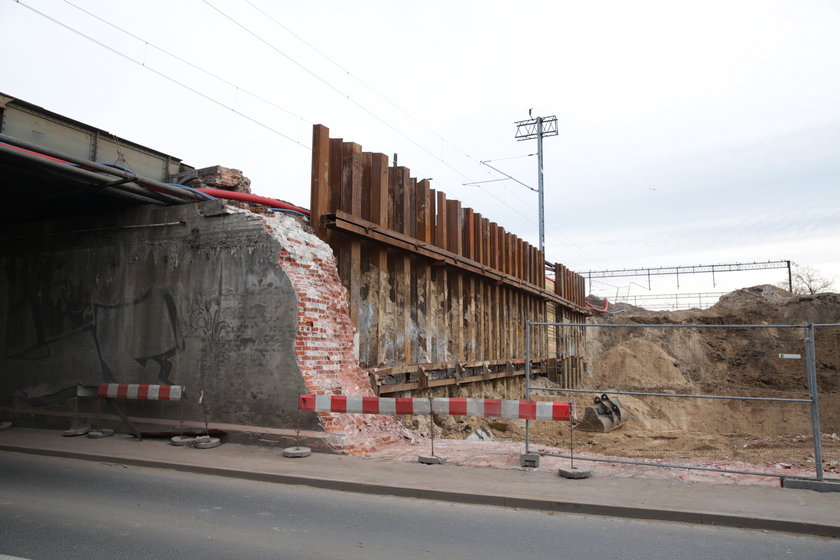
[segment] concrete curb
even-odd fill
[[[48,456],[170,470],[264,482],[269,482],[374,495],[382,495],[433,500],[476,505],[485,505],[552,512],[627,518],[645,520],[666,521],[793,533],[825,537],[840,538],[840,526],[806,522],[683,510],[598,504],[514,497],[497,494],[484,494],[434,490],[356,481],[338,478],[323,478],[258,471],[251,471],[154,460],[118,457],[111,455],[32,448],[0,444],[0,450],[42,456]]]
[[[801,489],[813,490],[819,492],[840,492],[840,481],[833,479],[819,481],[807,479],[802,479],[794,477],[783,477],[781,482],[782,488]]]

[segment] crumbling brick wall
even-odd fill
[[[282,248],[279,263],[290,279],[298,297],[297,332],[295,346],[297,362],[309,393],[316,394],[357,396],[375,396],[366,373],[360,368],[354,352],[355,329],[350,317],[346,291],[341,283],[331,248],[303,226],[295,217],[288,215],[262,217],[267,229],[280,243]],[[394,417],[348,414],[318,413],[320,421],[326,431],[331,434],[330,444],[338,451],[354,454],[360,454],[412,436]]]

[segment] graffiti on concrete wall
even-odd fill
[[[172,294],[166,290],[149,290],[134,301],[116,304],[87,303],[73,313],[57,312],[54,304],[39,303],[30,297],[25,297],[10,307],[7,317],[5,348],[5,360],[25,361],[26,369],[59,367],[63,370],[73,369],[81,381],[94,381],[80,378],[93,374],[108,382],[156,381],[171,384],[172,360],[185,347],[177,307]]]
[[[199,336],[213,343],[217,343],[223,340],[226,334],[230,333],[231,328],[229,323],[220,318],[221,307],[219,298],[213,298],[211,299],[194,299],[190,304],[188,310],[187,332],[186,336]]]
[[[119,379],[127,373],[145,380],[152,377],[163,383],[171,383],[172,360],[178,351],[184,349],[183,339],[180,335],[177,307],[170,292],[151,290],[133,302],[116,305],[106,305],[94,304],[94,322],[97,346],[101,358],[103,378],[129,382],[132,379]]]

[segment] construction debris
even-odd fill
[[[189,445],[190,447],[198,449],[208,449],[217,447],[221,445],[221,441],[219,438],[208,436],[197,436]]]
[[[193,188],[208,188],[219,189],[251,194],[250,183],[250,179],[244,176],[243,172],[239,170],[216,165],[211,167],[204,168],[192,171],[189,176],[183,177],[184,184]]]
[[[90,426],[82,426],[68,429],[63,431],[63,436],[68,437],[73,437],[85,435],[90,431]]]
[[[88,431],[87,437],[91,439],[99,439],[113,436],[115,433],[113,429],[107,428],[97,429]]]

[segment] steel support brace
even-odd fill
[[[823,481],[824,475],[822,461],[821,438],[821,430],[819,412],[819,395],[816,371],[815,326],[811,323],[804,325],[805,343],[806,363],[808,384],[811,403],[811,415],[814,450],[814,456],[816,468],[816,476],[818,480]]]

